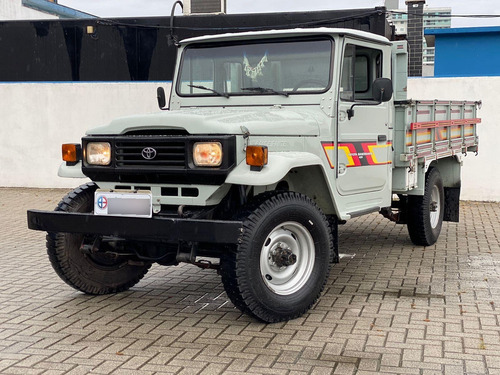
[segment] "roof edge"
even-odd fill
[[[500,32],[500,26],[492,26],[488,27],[467,27],[459,28],[437,29],[425,29],[425,35],[440,35],[461,34],[484,33],[496,33]]]
[[[185,39],[180,42],[182,44],[193,43],[197,42],[224,41],[237,37],[244,39],[251,39],[258,37],[270,38],[284,36],[300,36],[326,34],[345,34],[351,36],[371,40],[380,43],[390,45],[391,43],[388,39],[380,35],[358,30],[345,28],[339,28],[321,27],[319,28],[303,28],[283,29],[259,31],[251,31],[235,33],[229,33],[194,37]]]

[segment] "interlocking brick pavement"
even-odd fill
[[[64,194],[64,190],[18,189],[2,188],[0,192],[0,374],[19,374],[284,374],[500,374],[500,203],[462,202],[460,224],[445,223],[437,245],[425,248],[412,246],[404,226],[398,226],[375,214],[352,220],[340,228],[341,263],[333,267],[324,295],[311,311],[298,319],[280,324],[263,324],[243,315],[228,301],[216,272],[187,265],[172,267],[155,266],[137,286],[122,294],[102,296],[87,296],[72,289],[60,280],[52,269],[45,251],[45,234],[26,229],[26,212],[27,208],[52,209]]]

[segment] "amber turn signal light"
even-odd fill
[[[62,147],[62,159],[67,162],[74,163],[78,162],[80,160],[81,150],[81,146],[78,144],[63,144]]]
[[[246,163],[251,166],[251,170],[258,170],[258,171],[262,170],[263,166],[267,165],[268,161],[268,150],[267,146],[247,146],[246,151]]]

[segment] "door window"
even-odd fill
[[[347,44],[344,53],[341,81],[340,94],[340,98],[345,101],[370,100],[375,100],[372,95],[372,84],[375,79],[382,77],[382,51],[375,49],[359,46],[351,44]]]

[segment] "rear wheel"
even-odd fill
[[[444,212],[444,191],[442,179],[438,169],[432,168],[427,172],[424,196],[408,196],[408,229],[411,240],[415,245],[426,246],[433,245],[439,237],[442,225]]]
[[[151,264],[140,264],[132,265],[125,259],[113,256],[97,249],[89,253],[85,253],[80,249],[86,237],[82,234],[62,233],[47,233],[47,250],[52,266],[62,280],[77,290],[90,294],[104,294],[120,292],[126,290],[136,284],[148,271]],[[98,188],[93,182],[79,187],[64,197],[54,211],[89,213],[93,210],[94,191]]]
[[[229,297],[238,308],[265,322],[277,322],[296,318],[306,312],[319,297],[328,277],[333,249],[333,242],[327,219],[313,201],[302,195],[290,192],[281,192],[265,196],[265,199],[257,197],[257,202],[247,209],[248,214],[243,220],[244,231],[240,244],[224,255],[221,259],[221,273],[224,286]]]

